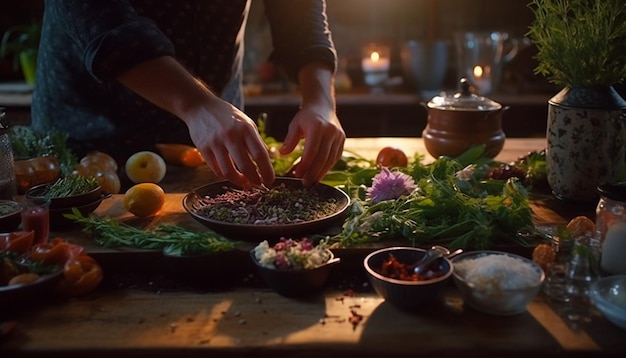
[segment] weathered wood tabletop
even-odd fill
[[[566,320],[561,313],[562,306],[551,304],[540,293],[523,314],[505,317],[485,315],[465,306],[452,283],[440,300],[418,312],[410,313],[397,310],[374,293],[359,265],[366,250],[339,252],[342,261],[334,270],[324,292],[305,300],[286,298],[268,290],[256,275],[245,249],[220,256],[191,259],[168,258],[157,252],[128,249],[108,249],[99,247],[77,230],[52,233],[85,245],[105,268],[105,282],[95,293],[78,298],[41,297],[41,303],[17,309],[1,307],[0,322],[18,322],[12,333],[0,338],[0,357],[53,355],[98,357],[119,356],[263,356],[286,354],[299,356],[359,356],[364,357],[428,355],[453,356],[460,354],[495,356],[585,356],[590,355],[623,356],[626,350],[623,340],[626,334],[592,309],[587,322]],[[168,169],[168,175],[163,183],[168,193],[165,207],[158,216],[150,219],[134,218],[123,210],[120,194],[104,200],[96,213],[112,216],[141,227],[148,227],[163,222],[173,222],[189,228],[204,229],[183,210],[182,199],[186,193],[204,183],[202,170]],[[426,153],[420,138],[371,138],[347,140],[346,148],[371,158],[385,145],[394,145],[410,153]],[[594,208],[559,205],[547,199],[533,201],[536,222],[545,224],[564,223],[573,215],[592,212]],[[510,161],[531,150],[543,150],[544,139],[509,139],[497,160]]]

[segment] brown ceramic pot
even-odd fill
[[[427,125],[423,132],[423,138],[426,149],[435,158],[442,156],[455,157],[461,155],[471,147],[484,144],[485,148],[484,155],[491,158],[495,157],[502,150],[505,140],[505,135],[502,129],[502,113],[509,108],[487,98],[473,94],[469,89],[469,85],[465,79],[461,79],[461,92],[457,93],[452,96],[439,96],[435,97],[425,105],[428,112],[428,120]]]

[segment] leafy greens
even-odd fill
[[[349,176],[342,188],[352,196],[353,204],[340,234],[329,238],[329,242],[341,247],[354,246],[384,240],[409,239],[414,246],[421,244],[435,244],[448,245],[451,249],[462,248],[486,249],[493,246],[496,240],[520,240],[514,235],[520,228],[532,226],[532,211],[529,204],[527,190],[516,177],[505,180],[481,180],[482,173],[480,166],[472,165],[473,177],[468,180],[459,178],[457,173],[464,169],[460,162],[451,158],[441,157],[432,163],[423,165],[419,160],[413,160],[407,168],[394,168],[412,176],[418,188],[410,194],[394,200],[388,200],[373,204],[365,194],[369,184],[361,176],[359,184],[354,184]],[[352,174],[359,179],[360,172]]]
[[[179,226],[168,224],[159,224],[154,230],[143,230],[123,223],[109,217],[101,217],[91,213],[88,218],[84,216],[74,207],[71,214],[64,214],[65,217],[83,225],[83,231],[90,233],[96,242],[105,247],[133,247],[145,249],[162,249],[163,253],[172,256],[195,255],[229,251],[236,248],[236,243],[210,230],[199,232],[190,231]]]

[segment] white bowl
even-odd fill
[[[590,299],[596,308],[610,321],[621,328],[626,330],[626,275],[614,275],[601,278],[591,284],[589,294]]]
[[[510,315],[519,314],[526,311],[528,305],[540,291],[545,275],[541,267],[528,258],[506,252],[487,250],[480,250],[463,253],[453,258],[452,262],[454,266],[453,279],[460,292],[465,304],[481,312],[496,315]]]

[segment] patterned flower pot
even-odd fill
[[[595,202],[599,199],[597,191],[598,185],[618,181],[619,169],[625,164],[626,150],[624,145],[626,141],[626,101],[610,86],[604,87],[566,87],[549,101],[547,131],[547,162],[548,182],[554,194],[558,199],[581,202]]]

